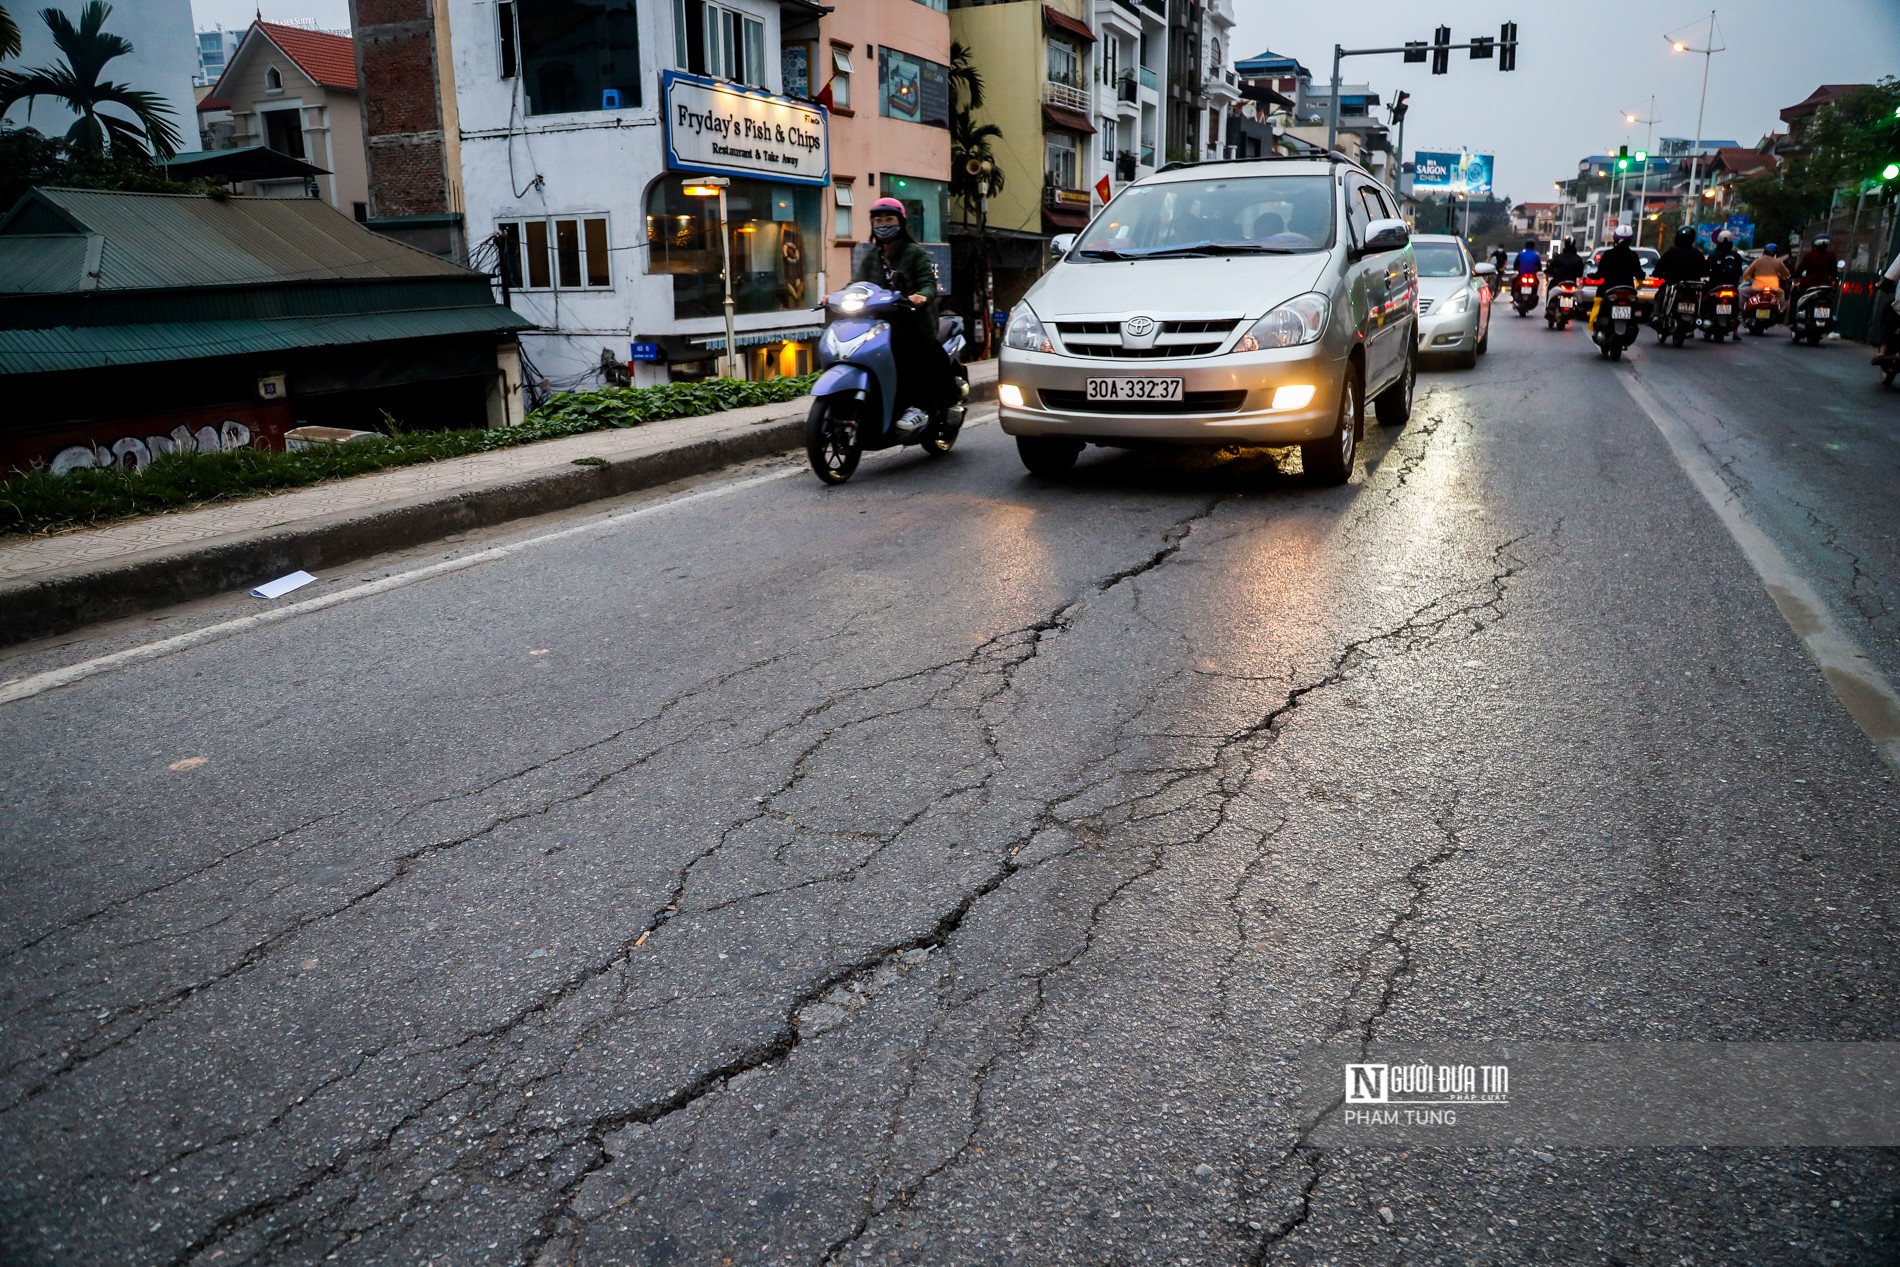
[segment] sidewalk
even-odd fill
[[[0,645],[8,645],[206,595],[249,588],[273,577],[428,542],[448,535],[616,496],[800,446],[810,397],[786,402],[589,433],[341,480],[287,492],[45,537],[0,538]],[[996,360],[969,364],[973,402],[995,399]],[[606,463],[574,464],[585,457]]]

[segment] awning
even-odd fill
[[[806,327],[786,330],[763,331],[736,334],[736,344],[740,348],[763,346],[779,342],[797,342],[815,339],[823,335],[823,327]],[[704,339],[688,339],[691,344],[703,347],[709,351],[724,351],[726,344],[726,338],[722,335]]]
[[[1092,44],[1097,41],[1097,37],[1086,23],[1046,4],[1042,7],[1046,26],[1053,27],[1077,38]]]
[[[295,179],[331,174],[326,170],[263,145],[223,150],[190,152],[162,161],[168,176],[177,179],[209,179],[225,182]]]
[[[1044,103],[1043,110],[1046,126],[1076,133],[1092,135],[1097,131],[1084,115],[1060,106]]]
[[[1045,231],[1051,233],[1069,233],[1078,232],[1087,227],[1092,215],[1088,210],[1077,208],[1045,207],[1042,213]]]
[[[495,334],[534,327],[534,323],[497,304],[459,308],[402,311],[342,316],[25,329],[0,329],[0,375],[84,370],[105,367],[217,358],[250,354],[456,335]]]

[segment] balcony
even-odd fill
[[[1137,102],[1137,83],[1133,75],[1123,74],[1116,80],[1116,95],[1118,102],[1131,103]]]
[[[1043,86],[1042,100],[1046,103],[1076,112],[1086,117],[1092,110],[1089,92],[1079,84],[1055,79],[1045,79]]]
[[[1143,166],[1151,167],[1155,165],[1156,152],[1154,144],[1145,144],[1140,147],[1139,156],[1139,163]]]
[[[1139,87],[1159,93],[1159,78],[1156,71],[1143,66],[1139,70]]]

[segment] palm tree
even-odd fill
[[[982,176],[967,170],[971,164],[989,163],[988,190],[993,194],[1002,191],[1004,176],[990,143],[1003,137],[1002,129],[993,123],[976,124],[972,111],[983,104],[983,79],[971,59],[970,50],[959,42],[953,42],[951,67],[948,76],[952,90],[953,108],[950,121],[952,152],[951,195],[962,200],[965,222],[969,219],[972,207],[982,191]]]
[[[18,56],[22,47],[22,38],[17,24],[4,5],[0,5],[0,58]]]
[[[173,112],[158,94],[133,89],[127,85],[100,81],[107,62],[131,52],[134,46],[123,37],[102,30],[112,7],[103,0],[90,0],[81,11],[77,28],[64,13],[49,7],[39,14],[52,32],[55,44],[65,57],[64,64],[4,74],[0,82],[0,113],[17,103],[42,96],[52,97],[79,116],[66,135],[76,151],[98,157],[117,146],[146,147],[159,159],[171,158],[178,150],[181,138],[169,119]],[[130,113],[135,121],[100,111],[100,106],[116,106]]]

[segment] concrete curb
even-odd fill
[[[606,461],[605,465],[564,467],[356,513],[337,514],[253,534],[206,541],[100,565],[56,571],[0,585],[0,645],[11,645],[209,595],[246,590],[263,580],[300,569],[309,570],[434,541],[455,533],[483,528],[619,496],[802,446],[809,397],[786,403],[787,415],[753,425],[744,432],[691,441],[663,450]],[[971,403],[995,399],[996,383],[972,383]]]

